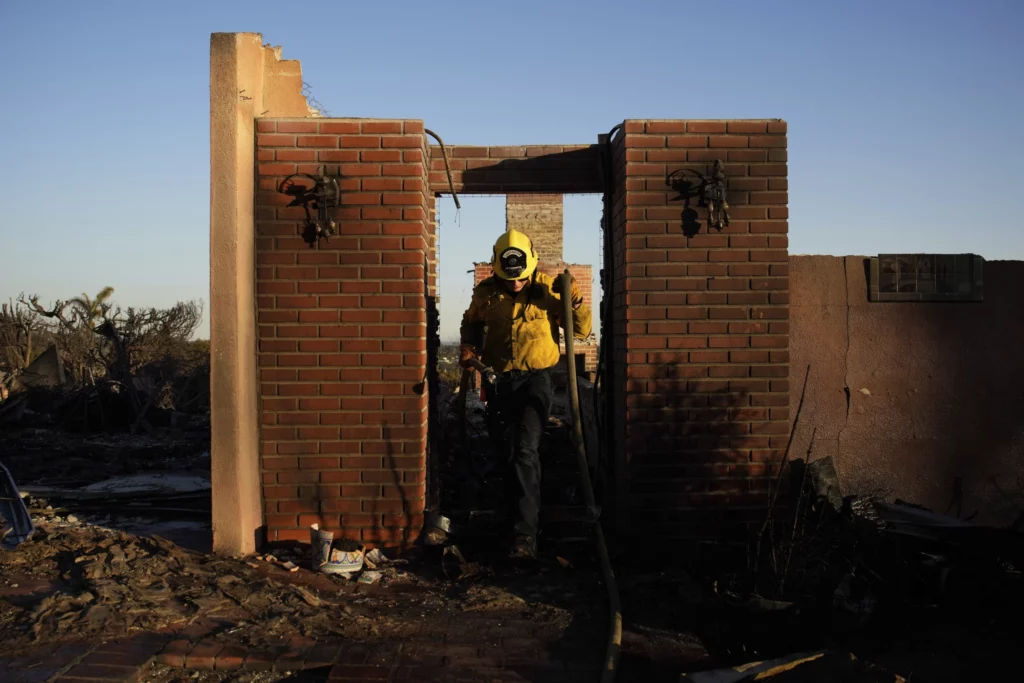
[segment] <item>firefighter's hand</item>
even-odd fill
[[[573,309],[577,309],[582,305],[583,301],[582,293],[578,284],[574,277],[570,273],[570,287],[571,291],[570,295],[572,303]],[[562,276],[555,278],[552,288],[553,293],[561,295],[562,285]]]
[[[460,344],[460,350],[459,363],[463,368],[468,369],[472,368],[475,360],[476,360],[476,355],[474,347],[468,344]]]

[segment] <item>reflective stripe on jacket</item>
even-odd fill
[[[485,327],[482,349],[476,349],[481,361],[499,373],[515,370],[521,371],[546,369],[557,364],[560,354],[557,341],[562,320],[563,306],[560,296],[551,291],[555,279],[542,273],[535,273],[532,283],[516,295],[509,292],[499,279],[493,276],[484,280],[474,288],[472,300],[463,317],[460,333],[462,343],[476,347],[477,341],[474,337],[474,325],[482,323]],[[585,303],[573,312],[573,324],[574,338],[582,340],[590,335],[592,328],[592,310]]]

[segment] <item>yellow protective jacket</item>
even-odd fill
[[[557,341],[564,311],[560,295],[552,292],[553,278],[542,273],[535,273],[532,283],[515,296],[494,276],[485,279],[474,288],[471,304],[464,314],[460,331],[461,343],[473,346],[483,362],[500,374],[509,371],[542,370],[556,365],[561,355]],[[584,340],[590,335],[592,328],[592,310],[585,303],[573,312],[573,326],[574,338]],[[482,323],[485,327],[482,349],[477,347],[474,328]]]

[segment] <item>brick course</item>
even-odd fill
[[[274,119],[258,121],[257,278],[263,492],[268,540],[307,539],[309,523],[370,543],[412,541],[422,524],[428,393],[422,383],[427,374],[428,303],[436,287],[435,233],[430,218],[434,202],[427,183],[427,147],[420,120],[323,119],[317,122]],[[321,166],[341,179],[341,206],[334,212],[339,234],[313,250],[301,240],[303,208],[285,206],[291,199],[276,189],[288,173],[316,173]]]
[[[619,522],[635,529],[656,527],[661,535],[684,537],[717,536],[724,527],[739,527],[763,511],[771,463],[780,459],[788,431],[788,413],[769,409],[788,405],[788,269],[785,123],[777,121],[633,121],[615,138],[614,171],[616,180],[613,217],[614,281],[612,285],[614,352],[614,444],[620,451],[617,497],[621,501]],[[681,226],[682,203],[667,183],[669,174],[684,167],[706,173],[714,159],[723,160],[732,223],[720,232],[707,229],[705,213],[699,208],[700,232],[687,238]]]
[[[436,220],[434,194],[450,191],[438,147],[428,147],[419,120],[328,119],[315,122],[277,119],[258,121],[257,277],[262,415],[262,470],[268,539],[306,538],[310,522],[368,542],[413,539],[424,510],[429,392],[422,385],[436,345]],[[785,123],[778,121],[627,121],[613,143],[609,341],[613,364],[608,384],[619,522],[660,529],[658,534],[681,537],[712,535],[761,511],[772,463],[780,457],[788,429],[788,222]],[[447,148],[457,191],[471,193],[536,193],[603,191],[597,146],[457,147]],[[319,249],[310,249],[300,240],[302,209],[284,206],[290,199],[276,191],[282,177],[293,172],[316,172],[321,164],[341,176],[343,200],[336,214],[340,234]],[[687,237],[681,224],[682,205],[666,178],[681,167],[705,172],[716,158],[724,161],[732,223],[720,233],[708,230],[700,209],[701,230]],[[588,302],[592,304],[590,266],[572,266]],[[489,266],[477,264],[476,282],[489,274]],[[546,262],[541,269],[559,272],[565,263]]]

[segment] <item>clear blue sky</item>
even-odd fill
[[[791,253],[862,254],[897,251],[976,252],[989,259],[1024,259],[1019,197],[1024,189],[1024,6],[1019,0],[843,2],[645,2],[629,12],[623,2],[409,2],[353,3],[209,2],[0,2],[0,39],[7,50],[0,69],[0,246],[0,297],[27,291],[52,300],[113,285],[120,304],[166,306],[181,298],[208,298],[208,49],[210,32],[252,31],[302,63],[304,78],[332,116],[419,117],[452,144],[590,143],[624,118],[784,118],[789,122]],[[449,199],[442,204],[442,334],[451,336],[467,300],[470,263],[485,257],[504,220],[502,198],[467,199],[458,219]],[[600,205],[596,196],[567,199],[565,258],[575,262],[598,262]]]

